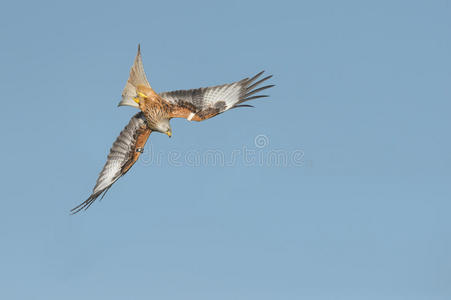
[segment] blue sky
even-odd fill
[[[0,75],[2,95],[1,124],[3,168],[0,219],[0,298],[5,299],[424,299],[451,299],[450,139],[451,53],[451,1],[301,1],[153,2],[149,1],[95,2],[32,1],[3,3],[0,13]],[[144,65],[150,82],[157,91],[194,88],[231,82],[264,70],[273,75],[271,97],[254,101],[255,109],[234,110],[202,123],[172,120],[173,138],[152,133],[144,156],[125,177],[116,183],[102,202],[97,202],[85,213],[70,217],[69,210],[88,197],[113,141],[135,111],[131,108],[116,108],[139,42],[142,47]],[[226,157],[245,148],[266,158],[277,150],[285,159],[301,152],[296,161],[283,164],[248,162],[240,157],[230,165],[190,164],[190,155],[201,159],[210,151],[220,151]],[[163,155],[160,164],[149,160],[154,153]],[[177,163],[168,160],[169,153],[179,154]],[[263,147],[254,144],[258,136],[265,138]]]

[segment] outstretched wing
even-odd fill
[[[141,112],[133,116],[128,124],[122,131],[114,143],[107,158],[107,162],[100,173],[95,186],[91,195],[87,200],[71,210],[73,214],[87,208],[103,193],[103,197],[110,187],[122,176],[130,169],[137,160],[142,152],[144,146],[151,132],[147,125],[143,115]]]
[[[246,78],[233,83],[210,87],[188,90],[180,90],[169,92],[164,92],[159,94],[161,97],[172,105],[172,112],[170,116],[173,118],[185,118],[189,120],[200,121],[208,119],[232,108],[243,107],[247,107],[251,106],[243,103],[250,100],[265,97],[268,95],[255,95],[256,93],[274,86],[275,85],[268,85],[261,87],[257,87],[262,83],[273,76],[268,76],[258,80],[263,73],[262,71],[250,79]]]

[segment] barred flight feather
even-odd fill
[[[101,195],[103,197],[110,187],[122,176],[127,172],[137,159],[140,153],[136,151],[137,146],[143,147],[150,133],[150,129],[148,129],[143,113],[140,112],[133,116],[127,126],[122,131],[113,144],[108,156],[107,161],[99,175],[92,193],[88,199],[70,211],[74,214],[84,209],[89,208],[96,199]]]
[[[232,108],[243,107],[248,107],[248,105],[240,105],[241,103],[258,98],[268,97],[268,95],[261,95],[251,96],[266,89],[273,87],[275,85],[268,85],[257,88],[259,85],[272,77],[272,75],[268,76],[256,81],[264,72],[264,70],[251,78],[247,78],[233,83],[209,87],[187,90],[179,90],[168,92],[164,92],[159,94],[162,98],[180,109],[175,113],[174,117],[180,117],[187,118],[193,112],[198,118],[192,119],[198,121],[205,120]]]

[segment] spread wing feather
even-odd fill
[[[273,87],[275,85],[268,85],[257,88],[259,85],[272,77],[271,75],[256,81],[263,73],[263,71],[250,78],[246,78],[233,83],[209,87],[187,90],[180,90],[169,92],[165,92],[158,94],[166,101],[173,105],[173,109],[171,117],[186,118],[190,120],[199,121],[205,120],[232,108],[243,107],[248,107],[251,105],[241,105],[241,103],[258,98],[267,97],[267,95],[253,95],[263,90]]]
[[[125,127],[117,138],[112,147],[107,158],[107,161],[100,173],[92,193],[88,199],[70,211],[74,214],[84,209],[88,209],[98,197],[103,194],[102,198],[111,186],[130,169],[137,160],[151,132],[151,130],[147,127],[145,119],[141,111],[131,118],[129,124]]]

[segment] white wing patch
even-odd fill
[[[192,119],[195,115],[196,114],[191,112],[187,119],[189,121],[193,120]]]

